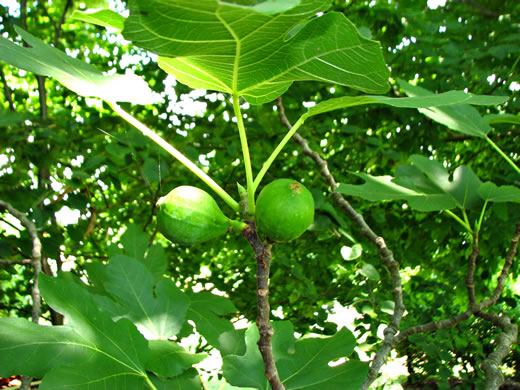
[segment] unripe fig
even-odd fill
[[[314,201],[311,192],[297,181],[289,179],[278,179],[265,186],[260,193],[257,199],[256,206],[256,225],[260,236],[275,242],[286,242],[297,238],[303,234],[312,223],[314,218]]]
[[[206,192],[198,188],[190,186],[181,186],[174,189],[165,196],[159,199],[158,204],[158,227],[160,232],[167,238],[173,242],[184,245],[189,245],[198,244],[227,233],[229,231],[242,231],[247,225],[240,221],[234,221],[225,216],[214,199]]]

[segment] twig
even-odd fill
[[[39,2],[35,5],[42,8],[44,14],[48,17],[50,22],[53,26],[55,29],[56,27],[56,25],[54,19],[50,14],[47,9],[44,3],[43,2]]]
[[[40,109],[40,117],[44,123],[48,120],[48,114],[47,95],[47,91],[45,86],[46,76],[36,75],[35,76],[37,80],[39,97]]]
[[[15,108],[11,92],[7,83],[7,81],[3,72],[3,70],[0,66],[0,79],[3,85],[4,93],[5,97],[8,102],[10,111],[15,113]]]
[[[54,45],[56,47],[58,46],[60,33],[61,33],[61,29],[65,21],[66,14],[68,10],[71,6],[72,4],[72,0],[67,0],[63,11],[60,19],[57,26],[56,27]]]
[[[499,16],[499,13],[498,13],[487,8],[475,2],[466,0],[456,0],[456,2],[462,4],[466,5],[475,10],[475,13],[484,17],[491,18],[495,18]]]
[[[157,202],[160,195],[162,189],[160,185],[158,185],[155,191],[150,191],[151,193],[151,201],[152,205],[150,215],[148,219],[143,228],[144,231],[146,231],[147,227],[151,224],[153,220],[153,216],[156,214]]]
[[[40,294],[38,282],[38,277],[41,270],[41,243],[38,236],[35,224],[28,219],[25,214],[17,210],[10,204],[1,200],[0,201],[0,208],[6,209],[11,214],[18,219],[27,230],[31,238],[33,246],[31,263],[34,270],[34,279],[32,291],[33,306],[32,311],[32,320],[34,323],[38,323],[41,311],[40,300]]]
[[[483,309],[493,305],[497,302],[501,295],[504,288],[505,282],[507,278],[514,258],[517,252],[517,248],[520,240],[520,222],[518,222],[515,228],[515,232],[511,241],[510,247],[506,256],[506,259],[500,275],[497,281],[497,285],[492,295],[487,299],[480,302],[480,306],[481,304]]]
[[[395,336],[399,329],[401,320],[405,310],[403,298],[401,277],[399,271],[399,264],[394,258],[392,251],[387,247],[383,237],[378,236],[369,226],[364,219],[362,215],[357,212],[343,196],[341,193],[336,192],[337,184],[333,176],[329,171],[327,163],[319,154],[310,148],[306,139],[297,133],[293,136],[293,140],[300,145],[303,154],[311,158],[319,169],[322,176],[328,183],[332,192],[332,196],[336,204],[349,216],[352,221],[358,225],[362,234],[367,238],[377,247],[382,263],[390,273],[392,288],[392,293],[395,305],[393,314],[388,326],[384,332],[384,339],[382,344],[371,364],[367,379],[363,385],[362,389],[367,389],[370,385],[377,377],[389,354],[393,347],[393,341]],[[285,113],[281,98],[278,98],[277,103],[278,111],[281,123],[289,129],[292,127]]]
[[[480,302],[477,306],[476,301],[474,287],[474,274],[476,266],[476,262],[479,252],[479,246],[475,243],[472,251],[468,258],[468,270],[466,278],[466,286],[468,294],[469,303],[469,307],[466,311],[447,319],[437,321],[433,321],[428,323],[414,326],[400,332],[393,340],[394,347],[412,335],[420,333],[424,333],[440,329],[454,326],[459,323],[468,319],[479,309]]]
[[[473,315],[478,313],[496,304],[503,291],[504,285],[514,258],[516,254],[518,245],[520,240],[520,221],[516,226],[515,232],[511,241],[510,247],[506,256],[506,260],[499,276],[495,290],[490,297],[472,305],[470,295],[470,305],[468,310],[448,319],[428,323],[412,327],[401,332],[394,338],[394,346],[398,344],[413,334],[422,333],[434,330],[453,326],[460,322],[468,319]],[[474,248],[469,259],[471,272],[471,262],[475,260],[479,252]],[[475,259],[471,260],[473,256]]]
[[[20,0],[20,9],[21,15],[20,19],[21,27],[25,30],[27,31],[27,0]],[[26,44],[25,41],[24,44]]]
[[[486,373],[485,390],[494,390],[499,388],[504,382],[504,377],[500,369],[503,360],[509,353],[512,345],[517,341],[518,333],[518,327],[512,323],[509,317],[505,315],[501,316],[495,313],[477,312],[474,314],[492,323],[496,326],[501,328],[504,331],[498,335],[496,339],[497,348],[487,356],[487,358],[481,363],[482,370]]]
[[[257,263],[257,301],[258,309],[256,321],[260,337],[258,342],[258,346],[264,362],[265,375],[271,386],[272,390],[286,390],[280,379],[275,363],[271,342],[274,331],[270,324],[269,285],[269,277],[271,257],[271,249],[270,245],[264,244],[261,240],[256,231],[255,223],[251,221],[248,226],[242,233],[245,238],[249,243],[254,251]]]
[[[468,258],[468,270],[466,280],[466,286],[469,300],[470,304],[470,308],[474,306],[476,302],[475,292],[474,279],[474,275],[476,267],[476,260],[478,256],[479,252],[479,248],[477,243],[474,244],[472,252]]]
[[[31,265],[33,260],[28,259],[12,260],[6,260],[0,259],[0,265],[12,265],[16,264],[21,265]]]
[[[435,330],[454,326],[458,323],[466,320],[470,318],[474,313],[474,309],[468,309],[468,310],[448,319],[441,320],[428,323],[411,327],[399,333],[394,339],[394,346],[400,343],[410,336],[416,334],[420,333],[424,333]]]

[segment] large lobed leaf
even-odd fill
[[[304,118],[339,109],[362,105],[373,104],[383,104],[398,108],[407,108],[426,109],[432,107],[438,107],[454,105],[492,105],[504,103],[508,97],[498,96],[472,95],[461,91],[450,91],[445,93],[406,97],[404,98],[395,98],[384,96],[348,96],[326,100],[321,102],[310,108],[306,114],[304,114]]]
[[[18,45],[3,37],[0,37],[0,60],[22,69],[39,75],[52,77],[68,88],[80,95],[99,98],[111,102],[129,102],[137,104],[148,104],[156,102],[157,98],[142,78],[132,74],[116,74],[109,76],[105,75],[100,71],[91,65],[69,56],[63,52],[49,45],[18,27],[14,27],[30,47],[25,47]]]
[[[214,0],[178,0],[165,2],[160,0],[134,0],[129,2],[130,15],[125,23],[124,36],[138,45],[159,54],[159,64],[163,69],[191,87],[221,91],[245,97],[249,102],[257,104],[268,102],[283,94],[294,81],[310,80],[335,83],[370,93],[384,93],[388,88],[387,81],[389,73],[384,61],[379,43],[362,37],[354,26],[343,14],[332,12],[316,17],[317,13],[326,10],[330,4],[330,0],[272,1],[249,6]]]
[[[510,123],[518,125],[520,125],[520,117],[519,115],[507,114],[490,114],[485,116],[484,115],[483,120],[485,124],[495,124]]]
[[[493,122],[484,120],[477,110],[468,104],[459,104],[459,105],[440,107],[417,107],[420,112],[436,122],[440,123],[457,132],[476,137],[484,138],[491,129],[488,123]],[[399,84],[408,96],[413,97],[421,97],[426,98],[435,96],[435,94],[428,90],[408,83],[401,80]],[[473,104],[479,104],[477,100],[482,98],[483,104],[498,104],[504,102],[507,98],[496,96],[481,96],[475,98],[474,102],[467,102]],[[487,103],[488,100],[494,98],[498,101],[494,103]]]
[[[124,252],[117,247],[111,250],[112,254],[108,266],[95,266],[88,264],[89,278],[94,285],[93,290],[97,294],[94,299],[113,319],[127,318],[134,322],[140,331],[149,339],[167,339],[177,335],[187,320],[193,321],[201,335],[224,355],[229,353],[241,354],[245,351],[244,330],[236,330],[231,322],[221,316],[237,312],[236,308],[229,299],[204,291],[197,293],[180,291],[172,280],[156,276],[166,267],[164,250],[157,244],[147,250],[149,236],[141,231],[136,225],[130,224],[120,240],[123,245]]]
[[[413,155],[409,158],[413,165],[408,164],[399,166],[396,171],[396,176],[373,176],[363,173],[355,174],[366,182],[360,185],[342,184],[338,186],[337,191],[347,195],[357,196],[370,201],[395,200],[405,200],[411,208],[425,212],[451,209],[455,208],[468,209],[479,205],[482,201],[501,202],[520,202],[520,189],[510,186],[497,186],[491,182],[482,183],[469,166],[463,166],[457,167],[452,175],[438,162],[419,155]]]
[[[174,342],[165,339],[176,335],[186,320],[185,315],[189,303],[196,316],[197,326],[201,325],[201,333],[224,350],[240,353],[243,345],[243,333],[234,331],[233,324],[216,315],[237,310],[227,299],[206,293],[186,295],[177,289],[173,281],[163,278],[156,282],[152,273],[142,262],[128,256],[117,254],[112,257],[108,266],[93,267],[96,283],[101,284],[95,288],[89,287],[70,274],[64,273],[55,278],[40,275],[41,294],[49,305],[67,317],[68,325],[55,327],[38,325],[26,320],[14,318],[0,319],[0,376],[20,374],[43,378],[40,389],[64,389],[93,390],[110,388],[143,389],[153,383],[157,389],[180,388],[187,390],[201,389],[197,372],[189,368],[205,358],[205,354],[191,354]],[[142,256],[140,245],[131,245],[127,242],[126,249]],[[134,228],[129,234],[140,236]],[[211,305],[211,309],[204,310],[204,304]],[[154,339],[147,341],[143,334]]]
[[[231,322],[219,316],[237,312],[236,307],[226,298],[202,291],[198,293],[188,292],[187,294],[190,300],[190,304],[186,317],[195,323],[197,330],[208,342],[211,345],[218,349],[223,356],[228,354],[241,355],[245,352],[244,330],[236,330]]]
[[[366,377],[368,370],[368,364],[353,360],[331,367],[329,363],[348,356],[353,352],[356,342],[351,332],[344,328],[332,337],[321,337],[294,339],[294,331],[291,322],[286,321],[273,323],[274,335],[272,339],[273,351],[280,378],[286,389],[319,390],[327,389],[332,390],[356,389],[360,388]],[[247,353],[243,356],[228,355],[224,357],[223,373],[225,378],[231,385],[241,387],[249,387],[261,390],[266,390],[270,388],[264,374],[264,369],[262,359],[256,343],[259,339],[258,328],[253,324],[246,332]]]
[[[75,10],[70,18],[77,20],[101,26],[106,27],[112,28],[118,31],[123,31],[125,18],[121,15],[114,11],[107,9],[101,9],[99,10],[95,9],[93,10],[89,10],[83,11]]]
[[[483,199],[488,201],[497,203],[510,202],[520,202],[520,189],[514,186],[508,185],[498,186],[492,182],[486,182],[481,185],[479,190],[479,194]]]
[[[176,335],[180,330],[185,320],[185,316],[189,303],[188,297],[178,289],[172,281],[167,279],[160,280],[154,288],[154,282],[152,274],[140,263],[129,257],[123,256],[112,257],[106,269],[106,275],[105,289],[121,304],[120,315],[131,320],[145,336],[148,339],[168,339]]]
[[[33,324],[25,320],[8,318],[0,320],[1,335],[0,342],[0,375],[7,376],[17,374],[24,374],[44,378],[40,389],[86,389],[117,388],[123,385],[128,389],[144,389],[144,380],[147,376],[145,366],[148,350],[146,341],[131,322],[125,319],[115,322],[97,307],[91,295],[76,282],[67,280],[40,275],[40,283],[42,294],[50,306],[67,316],[70,326],[52,327]]]

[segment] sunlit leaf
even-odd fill
[[[68,320],[69,326],[52,327],[33,324],[26,320],[6,318],[0,320],[3,335],[0,339],[0,359],[5,356],[7,360],[0,365],[0,375],[25,374],[44,378],[40,389],[56,389],[65,388],[82,390],[86,389],[119,388],[123,385],[128,389],[143,389],[146,372],[143,364],[146,360],[148,350],[146,341],[131,322],[125,319],[115,322],[99,308],[86,289],[81,287],[81,283],[47,276],[40,274],[41,292],[47,303],[59,312],[65,314]]]
[[[419,108],[419,111],[431,119],[442,124],[455,131],[472,136],[484,138],[491,129],[490,127],[475,108],[467,104],[460,104],[458,105],[443,107]],[[400,81],[399,85],[405,92],[409,96],[414,96],[427,97],[435,95],[426,89],[418,87],[404,81]],[[482,96],[477,98],[472,104],[499,104],[504,102],[508,98],[489,96]],[[492,101],[495,99],[495,103],[486,103]],[[482,103],[477,103],[479,101]]]
[[[340,252],[344,260],[349,261],[353,260],[360,257],[362,253],[362,248],[361,244],[355,244],[351,247],[345,246],[342,247]]]
[[[365,264],[359,269],[359,273],[365,277],[370,280],[377,281],[380,279],[380,275],[376,268],[373,265],[369,264]]]
[[[444,93],[410,97],[399,98],[395,98],[384,96],[348,96],[326,100],[321,102],[310,108],[304,117],[308,117],[335,110],[355,106],[371,104],[382,104],[400,108],[412,108],[425,109],[429,107],[435,107],[464,104],[487,105],[493,105],[502,103],[506,101],[507,97],[495,96],[472,95],[461,91],[450,91]]]
[[[123,31],[124,25],[125,17],[121,15],[114,11],[107,9],[102,9],[98,10],[95,9],[91,10],[87,10],[83,11],[75,10],[70,18],[77,20],[101,26],[106,27],[112,28],[118,31]]]
[[[231,322],[219,316],[236,312],[235,306],[226,298],[212,294],[208,292],[200,292],[198,293],[186,292],[190,299],[190,305],[186,317],[195,323],[199,333],[205,337],[209,344],[218,349],[222,355],[232,354],[239,355],[243,354],[245,350],[244,334],[244,330],[236,330]]]
[[[514,186],[510,186],[506,185],[502,186],[498,186],[491,182],[484,182],[480,188],[479,193],[483,200],[487,200],[493,202],[520,202],[520,189]]]
[[[311,337],[295,340],[292,324],[287,322],[273,322],[274,332],[272,342],[275,359],[280,378],[286,389],[319,390],[327,389],[334,390],[355,389],[359,388],[365,379],[368,368],[367,364],[354,360],[331,367],[329,363],[342,357],[348,357],[353,351],[356,344],[355,339],[351,332],[344,327],[332,337]],[[224,359],[223,372],[226,379],[231,385],[266,390],[270,388],[265,378],[263,363],[257,344],[259,337],[257,326],[252,324],[246,332],[247,353],[243,356],[227,355]]]
[[[520,116],[511,114],[488,114],[490,115],[485,115],[483,118],[484,123],[489,124],[496,124],[505,123],[516,124],[520,124]]]
[[[15,26],[16,30],[31,47],[25,47],[18,45],[3,37],[0,37],[0,60],[25,70],[39,75],[53,77],[66,87],[82,96],[97,97],[110,102],[131,102],[137,104],[148,104],[156,102],[157,98],[142,78],[132,74],[116,74],[109,76],[105,75],[93,66],[67,55],[61,51],[47,44],[20,28]]]
[[[162,377],[173,377],[178,375],[190,368],[194,364],[198,363],[206,358],[207,354],[192,354],[187,351],[176,343],[168,340],[150,340],[149,345],[150,351],[149,358],[146,364],[147,370],[153,372]]]
[[[121,316],[132,320],[143,334],[149,339],[167,339],[176,335],[180,330],[185,319],[185,314],[188,308],[189,300],[175,285],[173,281],[163,278],[154,289],[154,282],[152,274],[142,264],[131,258],[124,256],[116,256],[111,259],[107,269],[105,287],[108,292],[115,297],[122,306]]]
[[[294,81],[313,80],[344,85],[367,92],[382,93],[388,89],[387,81],[389,72],[384,62],[379,43],[367,39],[361,36],[354,25],[343,14],[332,12],[316,18],[317,12],[327,10],[331,0],[305,0],[288,2],[276,1],[263,3],[250,6],[233,4],[215,0],[200,0],[196,2],[186,0],[166,1],[132,0],[130,4],[130,15],[125,23],[124,36],[138,45],[159,54],[159,66],[182,82],[193,88],[204,88],[244,96],[249,102],[257,104],[268,102],[283,94]]]
[[[353,185],[340,183],[336,191],[347,195],[356,196],[371,201],[394,200],[406,200],[411,207],[419,211],[432,211],[455,208],[456,204],[455,200],[446,194],[431,194],[416,190],[411,189],[405,186],[399,185],[394,182],[394,178],[390,176],[373,176],[362,173],[355,174],[366,181],[361,185]]]
[[[433,211],[451,209],[457,207],[467,209],[478,205],[481,201],[479,190],[482,183],[468,166],[457,167],[452,175],[438,162],[419,155],[414,155],[409,158],[413,165],[402,165],[397,168],[395,177],[387,176],[373,176],[362,173],[355,174],[366,181],[362,185],[340,184],[337,191],[347,195],[357,196],[371,201],[392,200],[405,200],[411,208],[421,211]]]
[[[413,155],[409,158],[415,166],[419,168],[428,179],[443,192],[447,194],[455,199],[459,208],[470,208],[479,203],[480,199],[478,191],[482,183],[469,166],[463,166],[457,167],[453,173],[453,177],[451,177],[448,171],[438,161],[429,159],[423,156],[417,155]]]

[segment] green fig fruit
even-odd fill
[[[242,231],[247,225],[240,221],[234,221],[225,216],[214,199],[206,192],[198,188],[190,186],[181,186],[174,189],[165,196],[159,199],[158,204],[158,223],[159,231],[167,238],[173,242],[184,245],[192,245],[201,243],[222,235],[230,231]]]
[[[257,229],[261,237],[266,238],[275,242],[287,242],[295,239],[302,235],[312,223],[314,218],[314,201],[312,195],[309,190],[300,183],[294,180],[288,179],[278,179],[265,186],[260,193],[257,199],[255,216]]]

